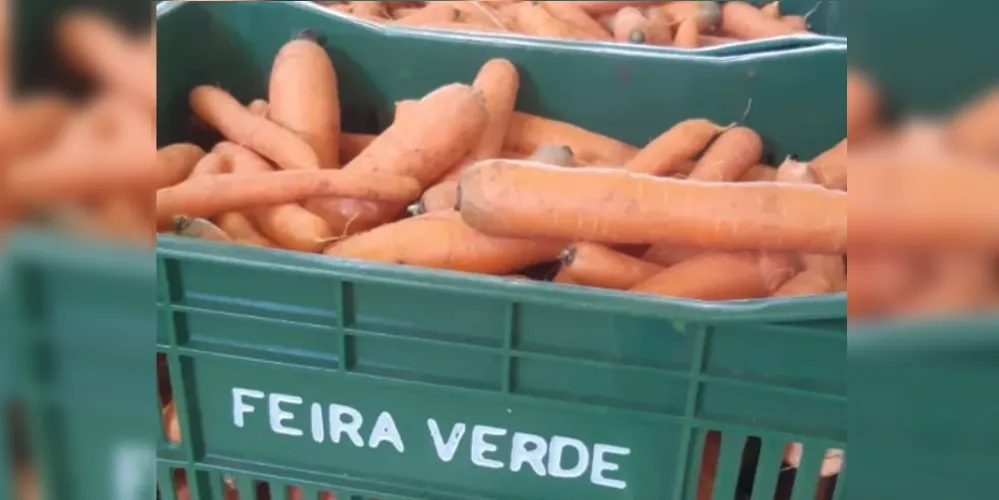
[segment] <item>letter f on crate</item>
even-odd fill
[[[232,390],[233,404],[233,422],[236,427],[243,428],[245,424],[245,415],[254,411],[254,407],[245,402],[245,398],[253,398],[263,400],[265,395],[262,391],[239,388],[234,387]]]

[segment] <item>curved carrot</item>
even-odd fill
[[[776,19],[780,19],[782,16],[780,6],[780,2],[776,0],[768,3],[760,8],[761,12],[772,18]]]
[[[801,296],[820,295],[834,292],[833,285],[821,272],[813,270],[806,269],[791,278],[773,293],[772,297],[790,297]]]
[[[319,36],[309,30],[305,30],[290,41],[284,44],[274,59],[269,82],[269,106],[267,117],[279,125],[297,134],[314,152],[318,160],[318,166],[324,168],[339,168],[340,107],[337,86],[337,77],[331,58],[317,40]]]
[[[545,9],[549,11],[552,15],[571,25],[575,28],[596,40],[603,41],[613,41],[612,36],[589,14],[578,5],[573,2],[565,1],[546,1],[540,2]]]
[[[487,123],[487,114],[482,93],[466,85],[452,84],[433,91],[415,104],[412,112],[400,115],[390,127],[380,135],[356,158],[343,169],[353,173],[379,172],[395,174],[416,179],[424,188],[438,180],[466,154],[482,135]],[[323,218],[336,234],[344,234],[345,230],[362,231],[387,222],[402,214],[408,203],[417,199],[419,194],[406,202],[373,204],[368,200],[335,199],[325,200],[309,200],[305,207]]]
[[[700,155],[715,138],[726,129],[706,119],[691,119],[676,124],[651,142],[629,161],[625,165],[625,169],[631,172],[655,175],[666,175],[672,173],[684,160],[688,160]]]
[[[373,172],[362,174],[332,170],[294,170],[265,173],[234,174],[200,177],[157,191],[156,208],[158,221],[182,214],[197,217],[211,216],[230,211],[269,205],[277,205],[314,197],[340,196],[389,202],[397,202],[416,198],[419,194],[419,185],[416,180],[396,175]]]
[[[273,161],[280,167],[286,169],[300,169],[319,168],[319,161],[317,155],[306,142],[289,130],[266,118],[253,114],[228,93],[216,87],[203,85],[191,90],[189,101],[192,109],[198,117],[230,140],[245,146]]]
[[[769,165],[759,164],[750,168],[739,180],[741,182],[772,182],[776,180],[777,174],[776,168]]]
[[[396,24],[410,26],[420,26],[427,23],[457,22],[459,18],[459,11],[453,6],[445,2],[428,2],[426,6],[411,14],[394,22]]]
[[[674,20],[660,8],[656,7],[647,9],[646,16],[648,23],[645,30],[646,42],[651,45],[661,45],[663,46],[672,45],[674,40],[673,31]]]
[[[762,252],[709,252],[697,256],[666,269],[632,288],[633,292],[681,298],[716,301],[762,298],[769,297],[783,284],[794,275],[797,269],[794,260],[785,254]]]
[[[259,232],[248,217],[238,212],[227,212],[217,217],[215,221],[216,225],[237,243],[268,248],[277,248],[277,245]]]
[[[641,258],[644,260],[662,267],[669,267],[694,257],[706,251],[702,248],[686,246],[668,245],[653,245],[644,252]]]
[[[263,117],[267,117],[268,115],[270,104],[266,100],[260,99],[256,99],[250,103],[247,107],[250,112],[255,115]]]
[[[376,139],[377,135],[367,134],[342,133],[340,139],[339,149],[340,164],[346,164],[354,159]]]
[[[662,267],[611,249],[603,245],[591,243],[576,243],[564,251],[560,256],[562,269],[567,271],[574,281],[579,285],[621,290],[627,290],[661,271]]]
[[[180,215],[169,218],[172,221],[174,233],[178,235],[191,238],[222,242],[233,242],[232,238],[223,230],[211,222],[202,218],[183,216]]]
[[[853,70],[847,70],[847,137],[855,141],[863,141],[876,128],[880,119],[880,100],[873,83],[863,75]]]
[[[675,22],[682,23],[689,20],[694,22],[698,32],[705,33],[710,33],[716,30],[721,20],[722,15],[722,11],[718,2],[714,1],[670,1],[660,8],[671,17]]]
[[[459,22],[464,23],[471,24],[478,27],[486,27],[495,29],[500,32],[509,32],[514,23],[512,17],[486,2],[450,1],[447,3],[459,11]]]
[[[789,157],[776,169],[775,181],[780,182],[811,184],[817,184],[817,179],[808,163],[798,161],[793,158]]]
[[[613,34],[615,41],[623,43],[645,44],[648,38],[647,32],[649,21],[641,11],[634,7],[622,7],[615,15],[612,21]]]
[[[572,277],[570,272],[566,269],[563,268],[558,270],[554,276],[549,280],[553,283],[565,284],[570,285],[578,285]]]
[[[192,167],[191,172],[187,179],[208,175],[214,175],[230,173],[232,169],[232,165],[228,158],[214,152],[208,152]]]
[[[350,12],[355,15],[366,17],[383,18],[387,18],[387,11],[383,2],[379,1],[355,1],[350,3]]]
[[[845,139],[833,147],[815,158],[810,163],[810,168],[820,184],[830,189],[843,190],[847,190],[848,152],[848,139]]]
[[[999,138],[996,133],[999,128],[999,90],[993,90],[972,102],[953,116],[945,131],[945,135],[952,144],[964,152],[981,156],[985,158],[999,159]]]
[[[584,129],[568,123],[520,112],[513,112],[506,138],[506,147],[511,150],[531,155],[541,146],[547,144],[563,144],[571,148],[576,158],[581,164],[617,166],[623,165],[634,157],[639,150],[635,147],[617,140]]]
[[[757,164],[763,152],[763,142],[757,133],[747,127],[733,127],[723,133],[709,146],[688,177],[692,180],[713,181],[736,181]]]
[[[162,148],[157,151],[157,188],[161,188],[171,186],[181,182],[189,177],[195,165],[205,156],[206,152],[197,145],[189,143],[177,143]]]
[[[688,19],[681,22],[678,27],[676,35],[674,39],[674,45],[679,48],[695,49],[701,47],[702,38],[695,20]]]
[[[495,275],[509,274],[540,263],[554,260],[565,244],[543,241],[506,239],[483,235],[465,224],[458,213],[452,210],[429,213],[385,225],[351,237],[334,244],[324,252],[326,256],[358,259]],[[427,241],[436,242],[428,245]]]
[[[743,39],[754,39],[775,37],[794,34],[798,31],[779,20],[770,17],[748,2],[731,0],[724,3],[721,8],[721,21],[719,27],[726,34]]]
[[[847,237],[847,193],[810,186],[774,183],[711,183],[640,175],[617,169],[582,168],[566,169],[526,161],[488,160],[478,164],[463,175],[459,185],[459,205],[463,218],[473,227],[489,235],[519,238],[542,238],[615,244],[672,244],[731,250],[796,250],[823,253],[845,252]]]
[[[268,239],[271,239],[284,248],[308,253],[317,252],[332,239],[332,233],[324,220],[296,203],[286,203],[272,206],[262,206],[246,213],[252,221]],[[216,145],[214,151],[230,159],[233,172],[238,173],[261,173],[272,172],[273,168],[264,160],[251,151],[233,143],[223,142]]]

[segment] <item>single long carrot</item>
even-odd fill
[[[319,168],[319,159],[310,146],[293,132],[264,117],[254,115],[227,92],[216,87],[203,85],[192,90],[189,99],[191,108],[199,118],[218,131],[228,139],[251,149],[274,162],[280,167],[286,169],[300,169]]]
[[[576,243],[565,250],[560,256],[562,266],[577,284],[596,287],[621,290],[627,290],[661,271],[662,267],[611,249],[603,245],[592,243]]]
[[[653,245],[644,252],[641,257],[644,260],[662,267],[669,267],[684,261],[705,252],[702,248],[686,246],[668,245],[658,244],[660,245]]]
[[[649,21],[641,11],[634,7],[622,7],[615,15],[612,22],[614,40],[620,43],[624,43],[645,44],[648,38],[647,32]]]
[[[821,154],[810,162],[810,169],[815,176],[819,183],[829,189],[842,190],[847,190],[848,162],[848,139],[844,139],[834,147]]]
[[[567,22],[555,17],[538,2],[522,2],[513,5],[512,12],[516,28],[520,32],[527,35],[539,37],[565,39],[598,39],[575,27]]]
[[[257,229],[249,218],[240,212],[227,212],[217,217],[214,222],[221,229],[236,243],[267,248],[277,248],[278,246],[259,231]]]
[[[660,8],[654,7],[646,10],[646,18],[649,20],[645,30],[646,39],[646,43],[652,45],[659,45],[663,46],[672,45],[674,41],[673,30],[674,20],[664,11]]]
[[[414,199],[419,195],[420,187],[416,180],[392,174],[369,172],[362,174],[332,170],[318,170],[294,170],[269,173],[236,174],[200,177],[157,191],[156,208],[158,220],[164,220],[180,214],[198,217],[211,216],[230,211],[269,205],[278,205],[314,197],[331,196],[340,196],[388,202],[396,202]]]
[[[324,220],[296,203],[287,203],[271,206],[264,206],[245,212],[254,224],[266,236],[284,248],[309,253],[320,251],[332,238],[332,233]],[[234,173],[263,173],[272,172],[273,168],[263,159],[247,149],[230,142],[223,142],[216,145],[213,151],[229,159]]]
[[[493,59],[484,64],[471,86],[483,94],[487,118],[486,125],[476,145],[444,176],[445,180],[457,178],[464,169],[480,160],[497,158],[503,148],[519,88],[519,74],[517,68],[507,59]]]
[[[702,38],[704,38],[700,33],[696,21],[692,19],[686,19],[679,24],[674,40],[674,45],[679,48],[693,49],[698,48],[702,45]]]
[[[774,183],[714,183],[655,177],[614,169],[588,168],[564,169],[526,161],[490,160],[478,164],[463,175],[459,184],[459,205],[463,218],[473,227],[489,235],[519,238],[543,238],[616,244],[672,244],[731,250],[796,250],[820,253],[845,252],[847,237],[847,193],[810,186]]]
[[[612,138],[598,134],[568,123],[521,112],[513,112],[506,138],[506,147],[511,150],[530,155],[541,146],[547,144],[562,144],[571,148],[575,157],[581,164],[617,166],[623,165],[637,154],[638,148]]]
[[[629,161],[625,165],[625,169],[631,172],[655,175],[666,175],[671,173],[685,160],[690,160],[701,154],[714,139],[726,129],[706,119],[689,119],[676,124],[651,142]]]
[[[682,23],[688,20],[692,20],[695,24],[698,32],[705,33],[710,33],[716,30],[721,21],[722,11],[718,2],[714,1],[672,1],[663,5],[661,9],[669,15],[675,22]]]
[[[377,135],[368,134],[342,133],[340,139],[340,148],[339,155],[341,164],[346,164],[354,159],[376,139]]]
[[[713,181],[736,181],[757,164],[763,152],[763,145],[762,140],[758,134],[749,128],[739,126],[726,130],[709,146],[688,177],[692,180]]]
[[[487,114],[482,93],[466,85],[451,84],[431,92],[414,105],[413,112],[400,115],[390,127],[380,135],[356,158],[344,167],[345,171],[356,173],[378,172],[391,173],[416,179],[422,187],[428,187],[438,180],[463,157],[478,141],[486,127]],[[344,234],[348,231],[363,231],[387,222],[402,214],[408,204],[418,198],[419,194],[403,203],[373,203],[369,200],[354,200],[346,198],[326,200],[309,200],[305,207],[323,218],[336,234]]]
[[[571,25],[578,30],[595,39],[601,41],[613,41],[612,36],[588,13],[579,6],[573,2],[561,1],[545,1],[539,3],[555,17]]]
[[[731,0],[724,3],[721,8],[721,19],[719,27],[725,33],[741,39],[754,39],[775,37],[793,34],[797,32],[794,28],[776,19],[770,17],[748,2]]]
[[[796,262],[786,254],[763,252],[706,252],[662,271],[632,288],[633,292],[680,298],[719,301],[769,297],[797,271]]]
[[[519,240],[486,236],[476,231],[463,222],[459,214],[452,210],[434,212],[388,224],[354,236],[336,243],[325,251],[326,256],[358,259],[495,275],[509,274],[539,263],[554,261],[565,244],[555,242],[534,240]]]
[[[181,182],[189,177],[195,165],[205,156],[206,152],[197,145],[190,143],[177,143],[162,148],[157,151],[157,188],[161,188],[171,186]]]
[[[270,104],[267,114],[269,119],[298,135],[314,152],[320,168],[339,168],[340,107],[337,86],[337,77],[331,58],[319,43],[317,34],[310,30],[304,30],[282,46],[273,62],[270,76],[268,95]]]
[[[880,100],[876,89],[871,81],[864,75],[854,70],[847,70],[847,137],[855,142],[864,140],[877,128],[880,118]]]
[[[430,2],[425,6],[414,13],[396,21],[395,24],[407,26],[420,26],[427,23],[454,22],[458,22],[459,11],[447,2]]]
[[[458,22],[425,22],[420,25],[421,28],[435,29],[453,31],[469,31],[480,32],[503,33],[509,32],[502,28],[491,25],[468,21]]]
[[[997,132],[999,128],[999,90],[994,90],[971,102],[953,116],[946,128],[945,135],[948,141],[961,151],[991,159],[999,159],[999,138]]]

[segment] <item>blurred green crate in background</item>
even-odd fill
[[[807,455],[793,498],[814,498],[820,460],[827,448],[845,448],[845,297],[708,305],[443,272],[333,260],[325,257],[160,237],[158,350],[166,356],[183,434],[182,446],[160,445],[161,494],[170,499],[169,470],[180,468],[203,499],[220,499],[224,475],[245,494],[267,481],[272,498],[280,498],[289,483],[337,493],[338,498],[420,499],[693,499],[703,440],[708,430],[724,430],[717,488],[721,499],[747,493],[754,477],[738,477],[744,452],[761,465],[751,498],[774,498],[784,445],[804,441]],[[159,143],[216,140],[192,130],[186,93],[197,84],[219,84],[245,102],[264,95],[274,54],[294,33],[307,28],[324,35],[338,72],[344,127],[353,132],[378,132],[390,123],[394,101],[420,96],[442,84],[470,80],[489,57],[508,57],[522,72],[518,109],[572,122],[641,145],[679,120],[699,115],[721,122],[740,120],[748,107],[747,125],[762,133],[772,162],[791,153],[809,159],[845,136],[845,45],[839,44],[720,57],[700,57],[638,50],[610,52],[579,46],[372,29],[306,5],[270,2],[172,5],[159,14]],[[533,461],[523,450],[543,446],[562,461]],[[342,421],[360,423],[357,435],[343,431]]]

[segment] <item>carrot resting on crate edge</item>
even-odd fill
[[[634,292],[659,295],[670,297],[717,301],[762,298],[770,297],[798,270],[797,262],[787,253],[755,252],[707,252],[663,270],[630,289]]]
[[[560,255],[560,259],[563,271],[568,273],[574,282],[580,285],[621,290],[626,290],[663,270],[659,266],[617,251],[603,245],[592,243],[576,243],[568,248]]]
[[[419,183],[414,179],[395,175],[370,172],[362,175],[338,170],[299,170],[268,173],[250,173],[200,177],[157,191],[156,210],[158,220],[168,219],[176,215],[202,216],[213,216],[227,211],[282,204],[315,197],[338,196],[389,202],[403,202],[417,198],[420,191]]]
[[[839,253],[845,251],[847,240],[847,193],[812,186],[764,182],[742,183],[716,183],[682,180],[630,173],[619,169],[587,168],[564,169],[527,161],[491,160],[479,163],[463,175],[459,183],[459,208],[464,219],[473,227],[487,234],[516,238],[546,238],[573,241],[589,241],[612,244],[671,244],[730,250],[794,250],[824,253]]]
[[[506,148],[525,154],[531,154],[544,144],[561,144],[570,148],[578,162],[585,165],[595,165],[618,166],[623,165],[634,157],[638,152],[638,148],[615,139],[590,131],[569,123],[521,112],[513,112],[506,138]]]

